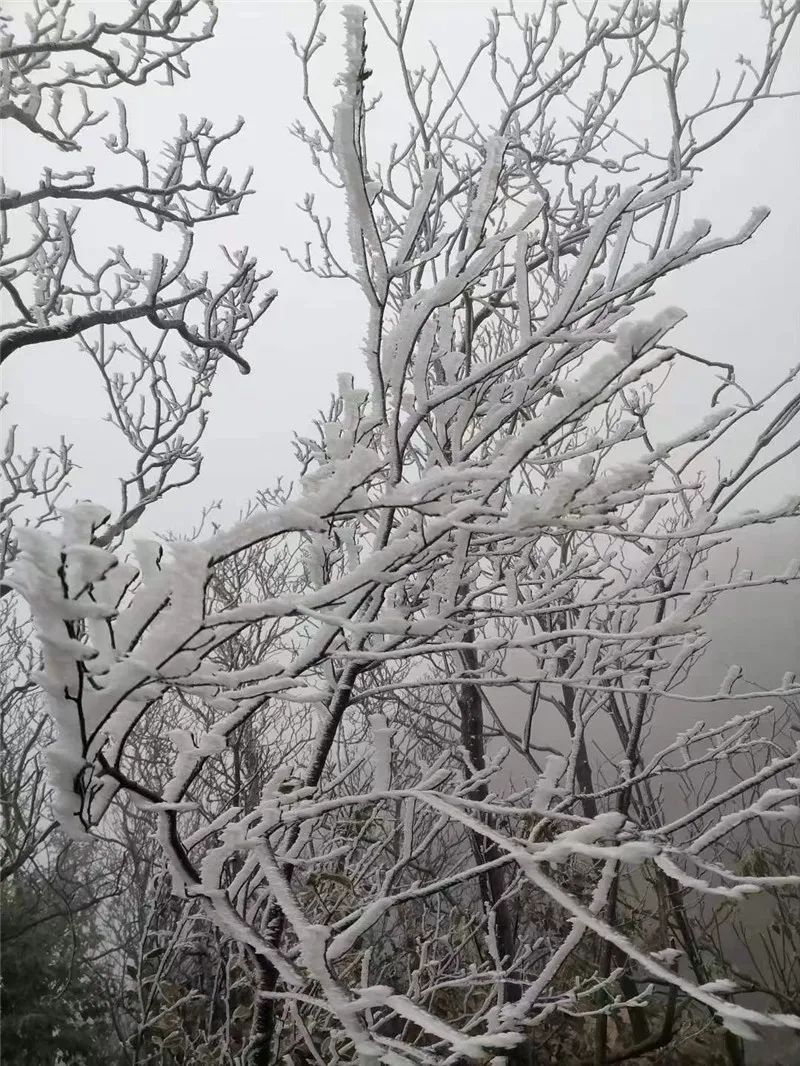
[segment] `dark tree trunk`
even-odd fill
[[[247,1066],[273,1066],[278,1060],[272,1055],[277,1021],[277,1001],[269,994],[275,991],[279,974],[270,961],[261,956],[255,956],[256,979],[256,1000],[254,1006],[254,1018],[249,1047]],[[304,785],[316,786],[321,779],[326,762],[343,716],[350,702],[352,686],[359,672],[358,666],[350,665],[343,670],[337,684],[337,690],[331,701],[327,726],[319,741],[317,750],[305,778]],[[273,903],[267,914],[266,925],[269,930],[269,939],[274,948],[279,946],[284,926],[284,916],[279,907]],[[284,867],[284,875],[291,881],[293,866]],[[290,834],[289,847],[299,832],[299,822],[294,832],[294,839]]]
[[[500,957],[510,963],[515,953],[515,916],[509,901],[505,896],[507,885],[505,868],[497,865],[480,878],[481,897],[485,908],[494,910],[496,939]],[[461,741],[475,769],[480,771],[486,767],[483,702],[479,686],[466,680],[458,686],[457,701],[460,718]],[[472,836],[472,846],[476,861],[482,863],[502,858],[503,853],[494,841],[476,832]],[[527,1040],[523,1045],[507,1051],[505,1056],[509,1066],[535,1066],[533,1040]],[[465,675],[477,675],[479,664],[477,652],[471,647],[461,652]],[[520,999],[521,987],[518,981],[506,980],[503,987],[505,1003],[514,1003]],[[488,794],[486,783],[478,783],[469,792],[470,797],[480,801],[485,800]],[[474,630],[469,629],[464,637],[466,641],[474,641]],[[491,826],[491,815],[483,819]]]

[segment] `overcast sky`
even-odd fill
[[[240,218],[205,228],[203,253],[211,259],[222,236],[231,247],[247,243],[273,275],[280,296],[250,338],[246,354],[254,369],[244,378],[230,362],[222,365],[203,447],[206,459],[200,480],[153,509],[148,523],[153,530],[189,530],[206,502],[221,497],[229,520],[249,497],[281,476],[292,477],[291,431],[304,432],[317,409],[325,405],[340,370],[366,381],[360,354],[365,309],[359,290],[345,282],[320,282],[301,273],[280,251],[282,244],[302,253],[304,239],[313,238],[295,204],[307,190],[319,192],[336,220],[342,209],[334,194],[324,192],[302,145],[288,133],[292,122],[303,115],[300,72],[287,40],[288,30],[303,38],[309,29],[310,3],[224,0],[216,39],[192,51],[192,79],[167,89],[152,85],[127,93],[132,141],[152,150],[176,128],[178,114],[209,117],[222,128],[242,113],[247,125],[224,156],[234,175],[254,164],[257,195],[247,200]],[[673,335],[676,342],[705,356],[734,363],[739,379],[755,392],[800,360],[796,280],[800,275],[800,160],[797,100],[766,101],[743,127],[714,151],[687,200],[686,227],[698,216],[711,219],[716,234],[735,233],[754,205],[767,204],[773,212],[754,240],[671,275],[658,289],[654,310],[677,303],[689,316]],[[114,505],[116,477],[130,460],[113,429],[101,423],[102,405],[96,374],[74,345],[65,343],[23,350],[13,360],[3,382],[12,397],[12,414],[28,444],[54,442],[61,433],[75,442],[75,493]],[[712,631],[718,639],[694,676],[695,690],[715,688],[730,662],[744,662],[750,678],[769,686],[797,662],[800,645],[800,589],[774,586],[741,594],[732,606],[727,599],[712,613]],[[716,67],[732,75],[736,56],[762,40],[757,2],[694,2],[687,46],[695,66],[692,85],[700,95],[710,87]],[[413,48],[424,62],[428,39],[436,40],[444,59],[454,67],[470,53],[483,29],[489,5],[480,0],[419,0]],[[125,242],[145,266],[161,238],[131,223],[123,213],[86,207],[79,233],[86,260],[101,262],[109,245]],[[9,186],[34,187],[43,165],[54,165],[52,151],[14,122],[3,144],[3,167]],[[407,119],[392,91],[395,62],[370,17],[368,63],[375,71],[374,86],[388,90],[378,132],[383,144],[402,136]],[[748,533],[745,542],[747,564],[775,572],[800,551],[796,522]],[[329,112],[339,96],[333,82],[342,58],[342,25],[337,3],[330,3],[324,28],[329,40],[317,63],[316,100],[322,112]],[[641,134],[654,140],[665,133],[663,96],[653,79],[631,99],[628,117]],[[710,392],[692,387],[691,378],[669,392],[667,422],[702,417]],[[767,501],[800,483],[798,455],[759,487],[758,501]],[[659,725],[671,734],[695,721],[706,708],[671,702]],[[124,180],[125,170],[105,170],[106,150],[89,144],[83,156],[97,164],[100,180]],[[477,98],[473,105],[490,126],[493,116],[490,103]],[[100,16],[119,15],[120,4],[92,4]],[[796,45],[780,86],[790,83],[797,56]],[[25,0],[13,0],[15,14]]]
[[[260,489],[292,474],[291,431],[304,432],[318,407],[325,406],[339,371],[351,371],[361,383],[366,378],[360,354],[366,308],[359,292],[346,282],[317,282],[286,261],[281,245],[302,253],[304,240],[313,238],[295,204],[307,190],[320,193],[320,181],[289,127],[303,113],[300,70],[286,35],[305,36],[313,8],[303,0],[223,0],[216,39],[191,52],[192,78],[169,88],[152,85],[126,93],[132,142],[153,149],[176,128],[178,114],[209,117],[222,128],[243,114],[247,125],[224,156],[234,175],[254,165],[257,195],[247,199],[240,218],[206,228],[204,254],[212,257],[217,240],[234,247],[247,243],[273,275],[279,297],[254,331],[245,354],[253,369],[243,378],[230,362],[221,367],[204,442],[205,466],[197,483],[166,498],[147,518],[151,529],[185,531],[196,522],[203,504],[221,497],[228,519]],[[755,393],[800,360],[800,195],[800,101],[785,99],[763,102],[737,132],[715,149],[686,202],[685,227],[698,217],[710,218],[717,236],[735,232],[755,205],[767,204],[773,212],[754,240],[669,276],[659,287],[653,310],[677,303],[689,316],[669,338],[701,355],[734,363],[738,378]],[[75,443],[75,494],[115,505],[117,475],[129,469],[130,458],[114,431],[100,421],[104,409],[96,375],[74,343],[63,343],[18,351],[4,374],[3,389],[11,394],[10,417],[21,426],[20,444],[54,444],[61,434]],[[692,680],[696,691],[714,689],[731,662],[745,663],[748,679],[769,686],[800,662],[800,589],[795,585],[749,590],[719,604],[711,615],[711,632],[717,639]],[[694,66],[690,81],[700,95],[712,85],[715,67],[735,77],[735,58],[741,51],[758,61],[762,31],[757,0],[693,0],[687,47]],[[483,0],[418,0],[413,48],[424,62],[430,37],[453,67],[474,49],[491,5]],[[1,147],[3,172],[10,188],[34,188],[44,166],[96,164],[100,181],[123,179],[126,169],[106,171],[107,153],[89,138],[82,160],[55,158],[53,150],[15,123],[5,123]],[[160,238],[132,224],[123,213],[87,206],[79,232],[86,263],[101,262],[110,244],[129,243],[146,266]],[[775,573],[800,551],[797,521],[750,532],[743,539],[747,563]],[[341,4],[330,0],[325,28],[329,40],[317,63],[316,101],[328,113],[339,95],[332,82],[342,58]],[[664,132],[665,99],[652,79],[630,100],[630,117],[641,133],[654,139]],[[671,736],[705,713],[721,715],[727,710],[669,701],[653,728]],[[756,498],[765,502],[800,485],[800,452],[760,485]],[[369,17],[369,59],[378,87],[391,87],[395,62]],[[685,386],[667,394],[675,422],[703,415],[709,392]],[[382,141],[401,136],[407,119],[390,94],[379,118]],[[800,58],[796,36],[777,89],[798,81]],[[100,17],[118,17],[127,4],[78,1],[77,8],[94,9]],[[7,0],[6,9],[16,16],[29,8],[29,0]],[[331,214],[341,219],[341,206],[328,193]]]
[[[127,93],[132,141],[151,148],[175,129],[178,114],[209,117],[222,127],[242,113],[247,126],[224,156],[234,173],[255,165],[257,195],[248,200],[239,219],[206,228],[208,255],[223,236],[229,245],[247,243],[273,275],[279,298],[252,334],[246,354],[254,370],[244,379],[230,363],[221,368],[203,448],[207,458],[201,479],[189,489],[167,499],[150,518],[154,528],[188,528],[204,502],[222,496],[229,516],[253,493],[282,475],[292,477],[291,432],[302,431],[335,386],[335,373],[347,369],[364,381],[360,351],[365,309],[359,291],[346,282],[317,282],[287,262],[280,245],[300,251],[309,234],[295,204],[306,190],[321,190],[304,148],[289,134],[290,123],[303,115],[299,66],[291,52],[286,32],[308,33],[311,3],[224,0],[216,39],[192,51],[192,78],[169,88],[151,85]],[[768,204],[773,213],[752,242],[671,275],[658,290],[658,305],[678,304],[690,313],[675,340],[702,354],[734,362],[740,379],[756,388],[798,360],[798,301],[795,289],[800,270],[800,161],[797,100],[766,101],[742,128],[708,157],[707,173],[697,176],[685,221],[707,216],[719,234],[735,231],[755,204]],[[96,375],[70,343],[25,350],[13,360],[3,382],[12,399],[12,415],[29,443],[47,443],[63,433],[75,443],[77,493],[114,501],[114,480],[125,457],[110,427],[101,425]],[[736,54],[750,50],[757,61],[762,30],[756,1],[694,0],[688,43],[697,89],[710,86],[716,66],[734,77]],[[481,0],[420,0],[412,46],[423,61],[431,38],[454,66],[471,51],[483,29],[489,6]],[[80,238],[87,260],[101,260],[110,244],[129,241],[147,263],[159,237],[92,206],[85,208]],[[2,145],[4,174],[12,188],[34,186],[43,165],[54,165],[52,150],[13,122]],[[332,2],[324,19],[328,42],[317,63],[317,102],[329,111],[338,97],[332,81],[342,56],[341,4]],[[663,131],[664,98],[653,80],[631,102],[631,120],[652,139]],[[395,62],[370,16],[369,59],[379,88],[391,88]],[[408,121],[390,95],[380,117],[380,134],[387,140]],[[706,395],[689,388],[669,395],[676,412],[702,413]],[[102,178],[106,151],[90,144],[83,154]],[[122,3],[85,4],[105,17],[120,15]],[[764,492],[786,491],[787,469],[765,486]],[[782,82],[788,85],[797,54],[796,44]],[[15,16],[28,0],[11,0]],[[340,205],[327,197],[335,218]],[[790,476],[800,478],[797,457]]]

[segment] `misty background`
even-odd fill
[[[298,119],[305,123],[301,69],[288,36],[306,39],[314,7],[301,1],[224,0],[214,40],[192,50],[192,77],[169,87],[152,84],[118,91],[127,104],[131,143],[151,153],[173,131],[182,112],[192,121],[208,116],[220,132],[242,115],[245,129],[220,149],[234,176],[255,167],[254,194],[246,198],[240,215],[225,220],[227,246],[249,245],[279,296],[252,332],[245,354],[253,369],[247,378],[223,359],[209,407],[211,417],[201,444],[205,459],[199,478],[150,507],[136,531],[139,536],[167,531],[189,535],[207,505],[219,501],[214,521],[232,522],[258,491],[295,476],[292,435],[308,433],[317,410],[326,406],[339,372],[351,372],[359,386],[368,383],[361,350],[366,311],[361,290],[347,281],[317,279],[290,262],[282,248],[300,257],[315,233],[297,205],[308,190],[342,233],[344,196],[325,185],[290,128]],[[686,198],[684,219],[709,218],[717,235],[736,232],[753,206],[766,204],[772,212],[753,240],[661,279],[654,311],[674,303],[689,312],[670,340],[704,357],[732,363],[743,386],[756,395],[800,361],[800,195],[798,100],[791,95],[761,102],[735,132],[709,153]],[[114,506],[117,478],[132,461],[118,430],[102,421],[105,401],[95,369],[76,344],[58,343],[28,349],[5,368],[2,388],[11,395],[5,422],[19,424],[19,449],[56,442],[62,433],[74,446],[73,495]],[[787,669],[800,668],[800,591],[795,583],[743,590],[733,599],[722,597],[709,618],[711,646],[692,676],[692,691],[715,691],[731,662],[745,666],[745,679],[771,688]],[[717,71],[733,80],[742,48],[759,42],[759,4],[753,0],[702,0],[692,6],[686,45],[691,60],[685,92],[704,99]],[[484,32],[489,9],[483,0],[420,0],[413,23],[408,50],[422,64],[432,59],[431,41],[450,70],[459,70]],[[124,207],[101,203],[84,205],[78,231],[87,265],[102,261],[110,245],[121,244],[144,268],[167,237],[132,223]],[[384,94],[368,129],[379,151],[403,136],[407,115],[392,47],[368,8],[368,62],[374,73],[369,92]],[[740,566],[777,574],[800,552],[800,522],[787,520],[737,533],[714,564],[722,570],[740,551]],[[694,375],[685,362],[666,388],[662,433],[668,437],[705,415],[715,382],[705,368]],[[44,165],[52,165],[52,150],[18,123],[8,123],[1,151],[4,175],[10,188],[34,188]],[[329,40],[313,60],[311,93],[322,116],[329,115],[338,99],[336,74],[342,61],[342,3],[331,2],[322,23]],[[656,78],[646,78],[624,114],[635,132],[655,146],[669,137],[666,100]],[[734,511],[774,502],[800,484],[800,449],[741,494]],[[99,130],[90,131],[79,163],[93,162],[103,182],[131,180],[131,160],[110,154],[100,137],[115,121],[112,101],[103,100],[112,113]],[[670,713],[659,719],[670,737],[708,712],[719,716],[730,709],[669,700]],[[220,226],[197,229],[198,261],[213,270]],[[795,37],[773,90],[791,94],[800,57]],[[468,104],[477,118],[491,128],[496,100],[481,95],[478,77]],[[120,2],[86,3],[100,18],[113,18]],[[737,438],[726,438],[730,464],[740,455]],[[381,12],[391,18],[394,4],[384,1]]]
[[[252,332],[245,354],[253,370],[244,378],[230,361],[223,360],[208,407],[211,416],[200,446],[205,459],[199,478],[150,507],[135,533],[189,535],[207,505],[218,502],[213,521],[232,522],[258,491],[294,477],[293,433],[306,434],[317,411],[326,406],[339,372],[353,373],[358,387],[368,384],[361,352],[366,310],[361,291],[347,280],[321,280],[300,270],[282,249],[300,257],[315,234],[298,205],[307,191],[315,192],[317,208],[343,236],[344,196],[324,183],[290,127],[309,121],[302,99],[302,72],[287,35],[305,41],[314,15],[311,0],[224,0],[214,39],[191,51],[191,79],[115,90],[127,105],[131,143],[155,157],[157,146],[175,130],[179,115],[210,118],[219,132],[244,117],[244,129],[219,150],[234,176],[254,167],[253,194],[224,226],[227,247],[249,246],[280,295]],[[707,156],[685,200],[684,227],[695,218],[709,218],[715,235],[735,233],[755,205],[769,205],[772,214],[751,241],[668,275],[658,283],[654,311],[675,303],[688,313],[670,341],[701,356],[733,364],[737,378],[755,397],[800,361],[800,145],[797,98],[792,95],[800,55],[795,37],[772,91],[784,97],[760,102],[742,124]],[[73,446],[72,496],[114,506],[117,479],[132,463],[120,432],[104,421],[105,400],[96,370],[73,341],[28,348],[4,368],[2,389],[10,394],[4,422],[19,424],[18,448],[55,444],[62,434]],[[732,662],[745,666],[745,679],[764,687],[777,685],[786,669],[800,669],[800,591],[796,583],[743,590],[733,598],[722,597],[709,616],[711,646],[691,677],[691,691],[714,691]],[[683,92],[700,103],[709,93],[717,69],[728,82],[738,76],[737,56],[750,44],[757,59],[761,32],[758,0],[700,0],[691,7],[686,47],[691,60]],[[407,49],[420,64],[431,62],[431,41],[449,70],[459,71],[485,31],[490,8],[483,0],[418,0]],[[384,94],[367,128],[377,155],[406,132],[407,108],[392,47],[367,6],[369,94]],[[110,246],[121,244],[143,268],[172,235],[137,226],[119,204],[84,204],[78,232],[86,265],[102,262]],[[740,552],[739,567],[779,574],[800,552],[800,522],[786,520],[736,533],[714,563],[721,573]],[[716,380],[684,362],[662,396],[663,434],[667,438],[705,415]],[[2,169],[9,188],[34,188],[44,166],[53,165],[53,150],[18,123],[5,123]],[[329,40],[312,62],[311,95],[324,118],[340,97],[335,78],[343,59],[342,2],[330,2],[321,25]],[[656,146],[669,140],[666,97],[657,78],[643,78],[624,115],[634,134]],[[800,485],[799,449],[741,494],[733,511],[769,505]],[[102,183],[132,179],[132,160],[109,153],[101,139],[116,123],[113,100],[96,103],[112,111],[106,123],[88,133],[78,166],[93,162]],[[668,737],[708,713],[723,716],[729,706],[705,707],[673,700],[661,726]],[[221,258],[216,243],[222,226],[196,230],[196,261],[211,271]],[[468,105],[478,121],[491,128],[497,102],[475,77]],[[119,16],[121,0],[84,4],[101,19]],[[736,436],[726,438],[724,461],[732,464],[742,453]],[[378,6],[391,21],[395,5],[387,0]],[[24,8],[29,0],[12,0],[11,8]]]
[[[250,245],[280,296],[253,331],[245,354],[253,369],[245,379],[230,361],[220,367],[209,408],[211,417],[202,441],[204,467],[194,484],[168,495],[148,511],[136,533],[189,533],[211,501],[221,501],[215,521],[231,522],[258,491],[295,476],[292,433],[305,434],[344,370],[366,385],[361,346],[365,320],[364,296],[349,281],[322,281],[290,264],[281,247],[299,256],[315,235],[296,205],[308,190],[342,232],[343,196],[325,186],[290,127],[304,115],[300,67],[286,34],[306,37],[313,7],[298,0],[223,0],[215,38],[191,52],[192,78],[167,88],[151,84],[118,93],[127,102],[131,142],[149,151],[174,130],[181,112],[192,122],[206,115],[221,131],[243,115],[245,129],[220,152],[234,176],[254,165],[255,177],[240,215],[224,224],[228,246]],[[708,157],[687,198],[684,219],[709,218],[717,235],[736,232],[754,205],[766,204],[773,212],[752,241],[673,273],[658,284],[655,310],[675,303],[689,313],[670,341],[708,358],[731,362],[743,386],[756,395],[800,361],[800,143],[797,99],[789,97],[762,102]],[[4,369],[2,389],[10,394],[3,427],[19,424],[18,450],[55,443],[62,434],[73,446],[72,496],[114,505],[117,477],[131,466],[131,457],[115,428],[103,422],[104,398],[96,371],[73,342],[28,348]],[[740,591],[734,598],[722,597],[708,618],[712,644],[694,672],[688,692],[714,691],[732,662],[744,665],[746,680],[763,687],[777,685],[785,670],[800,670],[800,589],[796,583]],[[695,0],[686,47],[692,60],[686,89],[707,96],[716,70],[734,81],[738,54],[759,39],[759,4],[753,0]],[[428,40],[434,40],[445,62],[458,70],[484,30],[489,5],[482,0],[419,0],[409,48],[422,64],[431,58]],[[123,207],[93,203],[83,208],[79,232],[87,265],[102,261],[110,245],[122,244],[144,268],[165,238],[132,223]],[[371,125],[380,146],[402,137],[407,119],[396,81],[396,57],[368,11],[370,92],[386,92]],[[740,565],[765,573],[780,573],[800,551],[800,523],[790,520],[736,534],[716,565],[723,568],[740,550]],[[16,123],[7,123],[1,147],[4,178],[10,188],[35,188],[43,167],[53,164],[53,149]],[[342,60],[341,3],[330,2],[323,27],[330,40],[313,62],[315,105],[327,116],[339,98],[334,76]],[[682,366],[679,383],[669,382],[665,437],[706,414],[712,385],[706,371],[695,376]],[[642,137],[667,139],[666,100],[655,79],[643,79],[639,95],[628,103],[628,116]],[[768,504],[800,485],[800,450],[742,494],[736,510]],[[668,738],[703,717],[728,717],[730,704],[707,707],[672,699],[664,700],[652,729]],[[93,162],[103,183],[127,180],[132,161],[112,156],[101,144],[101,130],[88,133],[78,166]],[[793,38],[774,91],[787,93],[800,67],[797,37]],[[213,271],[220,225],[198,232],[198,247]],[[476,116],[491,126],[494,100],[471,99]],[[541,742],[562,742],[563,723],[544,721]],[[121,3],[89,2],[99,18],[113,18]],[[735,437],[726,460],[733,464],[738,454]],[[13,15],[28,0],[10,0]],[[380,4],[391,18],[393,3]]]
[[[344,197],[324,184],[289,127],[298,119],[305,123],[300,63],[293,56],[287,33],[301,40],[308,34],[314,7],[302,0],[224,0],[215,38],[191,52],[192,77],[171,87],[152,84],[118,91],[128,106],[131,143],[150,152],[176,128],[179,114],[210,118],[219,131],[243,115],[246,127],[219,152],[234,175],[255,167],[254,195],[246,198],[240,216],[226,220],[224,231],[228,247],[249,246],[280,296],[253,331],[246,354],[253,370],[247,379],[228,361],[218,373],[203,445],[205,463],[198,481],[154,506],[146,519],[152,530],[188,531],[205,503],[221,498],[224,520],[234,520],[242,504],[280,476],[293,477],[292,432],[306,433],[315,412],[326,405],[339,371],[352,372],[358,385],[367,382],[360,350],[366,314],[362,295],[349,281],[320,281],[289,262],[281,246],[300,256],[315,233],[296,205],[308,190],[341,233]],[[744,387],[756,392],[799,361],[797,279],[800,275],[800,162],[797,99],[765,100],[704,160],[708,173],[698,173],[686,199],[685,222],[708,217],[716,234],[736,232],[753,206],[767,204],[773,212],[752,241],[674,273],[659,283],[657,306],[679,305],[689,314],[674,332],[674,343],[704,356],[732,363]],[[74,343],[41,345],[9,363],[2,388],[11,395],[6,419],[20,425],[20,446],[46,443],[63,434],[73,443],[78,469],[71,478],[76,495],[114,503],[119,467],[126,468],[125,447],[114,428],[102,423],[103,399],[97,375]],[[737,54],[760,39],[758,0],[702,0],[692,6],[686,46],[691,58],[686,93],[708,94],[717,67],[730,82],[738,75]],[[422,63],[431,60],[430,40],[451,69],[459,69],[484,31],[490,6],[482,0],[420,0],[411,27],[409,50]],[[86,264],[101,262],[111,245],[122,244],[145,269],[165,238],[131,222],[124,208],[106,204],[85,204],[78,228]],[[408,114],[398,93],[397,61],[374,16],[367,10],[369,92],[384,92],[368,134],[380,147],[403,137]],[[35,188],[43,166],[53,165],[53,150],[17,123],[7,123],[2,146],[3,173],[10,188]],[[331,2],[322,24],[329,43],[314,57],[312,91],[321,114],[329,114],[339,97],[334,78],[342,60],[342,3]],[[668,135],[665,95],[649,77],[627,108],[626,120],[654,146]],[[130,180],[135,165],[106,151],[100,138],[115,122],[113,102],[106,97],[97,103],[112,110],[107,123],[88,134],[77,164],[94,163],[101,181]],[[713,384],[703,372],[704,389],[692,389],[689,371],[681,370],[682,387],[668,392],[674,424],[664,426],[665,435],[705,413]],[[800,455],[794,453],[778,477],[762,479],[741,506],[752,506],[785,494],[788,470],[800,483]],[[799,50],[794,40],[773,91],[787,91],[795,79]],[[197,241],[212,270],[221,227],[198,228]],[[469,100],[478,118],[491,125],[496,102],[481,98]],[[109,0],[78,5],[111,18],[122,5]],[[394,4],[386,0],[380,7],[391,17]],[[25,8],[27,0],[11,0],[10,8]]]

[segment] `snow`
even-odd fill
[[[332,161],[344,186],[350,253],[365,302],[370,391],[342,372],[332,414],[323,416],[293,497],[199,541],[166,545],[133,536],[117,554],[95,543],[109,510],[84,502],[64,511],[60,529],[22,529],[11,581],[30,607],[44,661],[37,675],[58,734],[47,755],[55,817],[77,838],[99,824],[125,780],[116,763],[148,788],[133,800],[154,822],[174,893],[201,908],[218,934],[275,963],[291,1003],[308,1002],[345,1034],[348,1050],[365,1064],[417,1062],[378,1032],[369,1011],[394,1012],[447,1046],[442,1054],[478,1062],[521,1041],[523,1028],[610,985],[612,978],[557,992],[556,979],[589,930],[649,974],[712,1010],[731,1031],[750,1036],[754,1025],[800,1026],[795,1017],[763,1014],[729,1001],[733,985],[722,978],[697,986],[685,974],[677,948],[643,945],[604,920],[620,872],[652,864],[689,891],[733,902],[797,879],[739,877],[712,864],[720,843],[747,824],[797,823],[800,753],[773,746],[752,773],[662,823],[637,824],[626,790],[754,755],[764,738],[760,709],[711,728],[691,726],[655,751],[649,734],[638,751],[610,755],[613,772],[596,785],[597,816],[587,818],[575,785],[578,748],[618,694],[628,708],[644,695],[648,715],[662,696],[711,703],[743,698],[743,666],[731,665],[715,693],[687,694],[671,686],[705,645],[703,613],[718,591],[700,572],[712,535],[794,511],[798,499],[721,523],[695,484],[668,475],[673,452],[721,431],[743,409],[717,408],[652,451],[626,389],[647,390],[675,350],[656,346],[686,315],[679,307],[640,317],[638,304],[665,273],[754,234],[767,212],[759,208],[734,238],[711,240],[705,219],[630,269],[644,219],[675,208],[691,177],[627,188],[593,185],[576,213],[575,247],[557,248],[567,204],[526,200],[518,185],[502,189],[515,135],[496,134],[482,141],[483,166],[457,175],[460,187],[447,202],[447,170],[411,153],[406,194],[394,194],[390,172],[369,173],[362,150],[365,14],[352,4],[344,8],[346,59],[333,126]],[[491,749],[481,770],[431,726],[436,758],[427,766],[415,746],[414,718],[447,708],[464,680],[531,704],[562,698],[570,735],[559,754],[543,748],[518,793],[501,792],[506,753]],[[438,975],[431,924],[451,919],[445,900],[492,868],[502,870],[511,901],[524,877],[543,901],[564,911],[566,933],[501,960],[499,908],[474,909],[475,962]],[[394,986],[374,983],[372,945],[409,915],[421,915],[416,961]],[[239,729],[252,720],[268,777],[257,800],[222,795]],[[435,981],[485,1003],[459,1027],[433,1010]],[[278,568],[266,581],[217,591],[214,581],[224,563],[256,567],[259,555]],[[144,717],[174,761],[165,783],[141,758],[136,735]],[[543,237],[528,230],[544,211],[550,234],[545,251],[558,256],[540,293],[527,272],[530,257],[541,263]],[[488,319],[467,362],[463,307],[465,294]],[[502,1002],[503,966],[526,967],[520,1003]],[[331,905],[316,888],[327,878],[348,886]],[[562,882],[575,868],[587,878],[579,900]],[[769,697],[783,701],[797,686],[789,671]],[[492,842],[492,860],[463,846],[464,841]],[[428,859],[441,846],[444,861],[429,870]],[[757,583],[741,572],[729,587]]]
[[[485,143],[485,161],[480,173],[477,189],[472,202],[467,220],[468,240],[468,250],[472,251],[478,247],[490,211],[495,201],[497,186],[509,138],[502,136],[488,137]]]
[[[397,247],[393,266],[395,270],[405,264],[411,251],[434,195],[440,176],[440,169],[436,167],[429,167],[423,172],[415,198],[407,217],[403,233]]]
[[[391,741],[392,733],[387,724],[386,717],[382,713],[376,712],[369,717],[373,751],[373,792],[384,792],[389,790],[391,786]]]

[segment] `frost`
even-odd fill
[[[470,248],[477,248],[490,210],[494,203],[498,179],[503,162],[503,157],[508,144],[508,137],[494,136],[487,139],[485,146],[486,158],[481,171],[477,189],[472,203],[467,221],[467,226]]]
[[[380,713],[375,713],[370,716],[370,728],[373,746],[373,791],[378,792],[388,791],[391,786],[391,731],[388,727],[385,716]]]
[[[762,889],[796,888],[797,874],[751,876],[723,864],[752,830],[797,825],[800,755],[777,725],[799,685],[789,669],[776,687],[742,683],[751,667],[735,665],[708,687],[692,669],[709,644],[709,627],[737,591],[796,580],[797,562],[779,576],[741,571],[724,554],[738,529],[798,514],[798,497],[736,515],[728,505],[779,449],[796,405],[792,375],[772,393],[717,406],[739,388],[716,353],[695,357],[663,341],[686,315],[677,307],[647,310],[667,274],[754,234],[767,212],[759,208],[734,237],[711,239],[708,221],[682,222],[688,173],[668,182],[648,146],[613,160],[614,90],[586,92],[563,130],[533,60],[496,131],[480,130],[465,109],[471,60],[460,83],[440,64],[407,72],[411,138],[382,154],[371,101],[364,11],[344,6],[345,57],[333,119],[294,128],[332,192],[346,203],[346,233],[305,206],[323,247],[299,262],[307,272],[350,279],[362,301],[367,389],[349,351],[334,352],[337,392],[296,440],[297,470],[241,521],[182,542],[144,536],[133,518],[149,483],[176,456],[199,456],[199,438],[172,436],[168,458],[137,448],[145,470],[122,516],[85,502],[19,529],[10,584],[26,602],[42,663],[20,657],[19,672],[40,686],[56,737],[47,757],[54,815],[71,836],[127,826],[115,803],[156,834],[159,866],[180,903],[163,912],[160,892],[144,934],[162,949],[151,994],[163,998],[181,950],[203,936],[225,962],[213,980],[221,1001],[260,972],[257,1019],[268,1017],[276,1056],[363,1066],[505,1061],[504,1054],[549,1020],[648,1009],[657,1033],[666,998],[748,1037],[763,1025],[800,1030],[800,1020],[730,1002],[736,987],[724,976],[700,984],[676,947],[657,948],[618,886],[665,876],[683,892],[733,908]],[[239,343],[256,310],[208,295],[199,302],[215,336],[201,344],[178,298],[170,323],[186,343],[189,371]],[[659,440],[667,372],[679,378],[692,356],[711,394],[697,422]],[[183,250],[171,264],[157,251],[150,270],[130,272],[126,309],[140,284],[156,327],[162,280],[189,287],[193,227],[184,225]],[[623,33],[589,13],[586,41],[602,50],[658,13],[646,4]],[[751,415],[758,424],[738,469],[717,470],[727,432],[743,434]],[[492,21],[486,59],[512,85],[516,70],[495,49],[515,18]],[[401,56],[412,4],[385,22]],[[145,407],[126,422],[130,435],[160,432]],[[565,51],[561,81],[591,70]],[[177,418],[181,401],[169,382],[162,415]],[[47,320],[48,286],[40,281],[34,319]],[[305,69],[324,38],[294,48]],[[599,952],[615,970],[574,965]],[[617,983],[625,967],[637,976],[635,994]],[[168,365],[148,355],[143,381]],[[90,299],[99,306],[109,291],[98,282]],[[239,206],[225,172],[226,204]],[[621,189],[625,172],[643,181]]]

